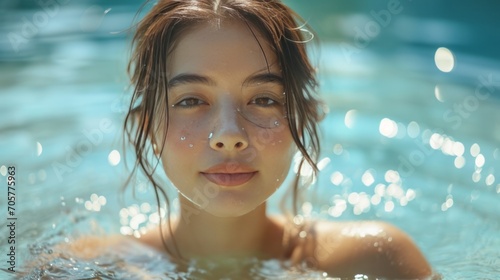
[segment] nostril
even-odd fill
[[[241,142],[237,142],[235,145],[236,148],[241,148],[243,145],[243,143]]]
[[[216,146],[219,148],[222,148],[224,146],[223,143],[219,142],[217,144],[216,142]]]

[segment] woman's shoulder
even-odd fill
[[[71,240],[55,245],[53,249],[54,252],[63,252],[66,254],[82,259],[92,259],[109,253],[118,254],[122,253],[124,254],[132,252],[140,246],[143,251],[144,247],[138,239],[132,236],[128,236],[119,234],[110,234],[108,235],[84,235],[76,237]]]
[[[142,263],[153,256],[159,256],[156,251],[141,243],[136,237],[117,234],[95,234],[93,235],[81,235],[69,237],[62,242],[52,245],[46,250],[27,259],[20,269],[20,276],[38,275],[38,271],[42,271],[48,267],[55,271],[59,269],[60,275],[66,275],[70,265],[78,265],[85,266],[93,264],[97,265],[97,269],[107,270],[107,267],[99,267],[98,263],[110,263],[114,265],[113,260],[117,260],[114,268],[136,275],[147,275],[147,272],[141,270]]]
[[[406,233],[393,225],[385,222],[377,221],[338,222],[330,221],[316,221],[310,230],[314,233],[314,240],[311,252],[318,268],[335,274],[351,276],[360,273],[364,273],[369,275],[399,278],[421,278],[431,276],[432,270],[420,250]]]

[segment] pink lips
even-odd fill
[[[225,186],[236,186],[241,185],[249,181],[256,173],[257,172],[253,172],[249,173],[202,173],[208,180],[218,185]]]
[[[212,167],[201,173],[205,178],[214,183],[221,186],[236,186],[241,185],[247,182],[252,179],[257,172],[253,169],[244,165],[237,163],[224,163]]]

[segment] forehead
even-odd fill
[[[215,24],[207,23],[198,25],[187,30],[179,39],[175,47],[169,56],[169,62],[167,66],[168,76],[171,77],[183,73],[207,73],[222,74],[231,76],[240,75],[246,75],[261,71],[267,71],[268,67],[273,72],[279,73],[280,69],[277,62],[277,58],[268,41],[257,29],[239,21],[223,21],[221,24]]]

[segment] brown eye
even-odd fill
[[[182,100],[174,105],[176,107],[180,107],[189,108],[201,105],[207,104],[207,103],[197,98],[190,97]]]
[[[251,102],[251,104],[255,104],[256,105],[265,107],[272,106],[278,104],[278,102],[271,98],[267,97],[260,97],[253,99]]]

